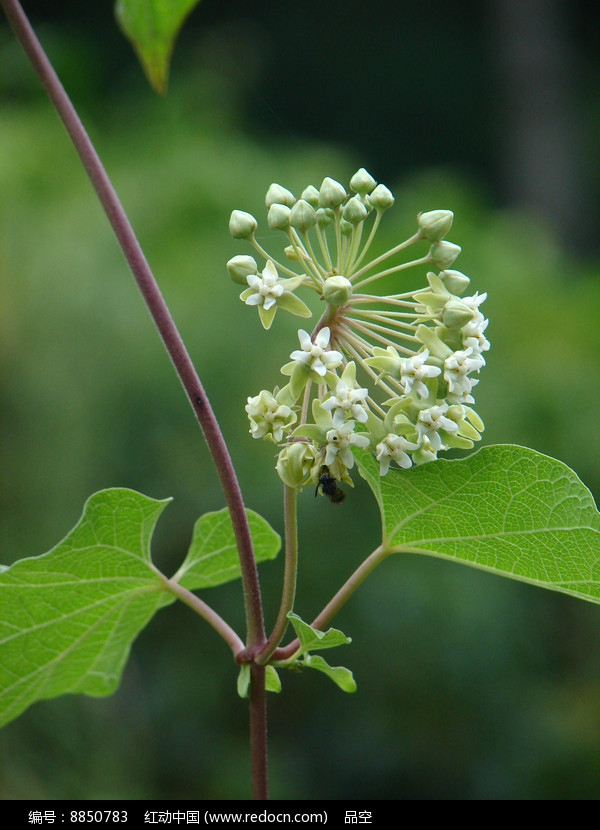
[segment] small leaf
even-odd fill
[[[158,501],[127,489],[111,489],[97,492],[87,501],[80,521],[61,543],[44,555],[18,561],[0,573],[0,724],[11,720],[36,701],[66,693],[110,694],[117,686],[133,640],[160,607],[175,600],[163,590],[164,578],[150,560],[150,542],[155,523],[169,500]]]
[[[571,469],[561,462],[530,449],[512,445],[499,445],[484,448],[464,459],[435,461],[406,470],[391,470],[381,478],[377,462],[368,451],[355,451],[359,470],[375,494],[381,511],[384,546],[394,552],[422,553],[458,561],[481,569],[594,602],[600,602],[600,516],[590,492]]]
[[[237,693],[242,698],[247,698],[249,694],[249,690],[251,677],[251,671],[250,666],[247,662],[241,665],[237,681]]]
[[[271,665],[267,665],[265,675],[265,687],[267,691],[278,693],[282,690],[281,681],[277,672],[275,668]]]
[[[329,666],[321,656],[317,655],[310,655],[305,658],[301,665],[318,670],[326,674],[339,688],[348,693],[355,692],[358,687],[351,671],[345,667],[340,666],[336,667]]]
[[[228,508],[205,514],[195,523],[191,545],[185,559],[172,580],[191,590],[217,586],[240,577],[240,565],[232,523]],[[281,546],[281,538],[260,515],[251,510],[246,510],[254,549],[256,562],[275,558]]]
[[[122,30],[132,43],[152,87],[161,94],[166,91],[168,79],[170,59],[175,39],[188,14],[198,4],[199,0],[117,0],[115,8],[116,18]]]
[[[339,630],[331,628],[326,631],[321,631],[312,627],[306,623],[297,615],[290,611],[288,616],[300,641],[303,653],[312,650],[320,650],[337,646],[351,643],[351,639],[347,637]]]
[[[248,698],[251,679],[251,671],[250,664],[244,663],[240,668],[237,681],[237,693],[242,698]],[[278,693],[281,691],[281,682],[277,672],[273,666],[267,665],[265,668],[265,690]]]

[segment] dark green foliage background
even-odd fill
[[[569,463],[598,497],[600,305],[597,245],[578,246],[532,210],[503,200],[493,148],[494,123],[478,115],[476,69],[486,74],[467,2],[442,20],[449,43],[471,43],[476,59],[449,72],[461,112],[445,112],[446,133],[418,99],[437,150],[423,143],[411,115],[420,66],[428,65],[432,47],[422,29],[396,25],[383,50],[394,80],[394,101],[382,97],[375,70],[338,76],[342,55],[355,68],[359,43],[333,37],[337,18],[327,19],[336,59],[319,73],[305,46],[320,28],[309,17],[285,28],[280,7],[266,2],[249,30],[241,13],[221,16],[204,0],[176,50],[169,97],[154,98],[110,18],[106,3],[61,5],[62,20],[45,10],[41,35],[98,146],[187,343],[232,449],[248,504],[281,531],[281,494],[270,447],[250,439],[243,409],[246,397],[279,381],[278,368],[296,344],[296,320],[280,315],[266,334],[225,273],[225,260],[247,249],[227,235],[228,213],[236,206],[264,218],[263,195],[273,179],[296,191],[328,174],[345,182],[363,164],[398,197],[378,239],[381,250],[412,230],[417,211],[450,206],[456,217],[451,239],[464,247],[458,265],[488,297],[492,349],[476,398],[486,425],[485,441],[522,443]],[[383,563],[334,622],[354,643],[329,657],[352,667],[359,689],[345,696],[320,674],[283,674],[283,695],[270,697],[271,787],[273,798],[597,798],[600,793],[600,619],[596,606],[424,557],[398,557]],[[165,571],[175,571],[185,554],[196,517],[223,504],[199,431],[98,205],[60,126],[6,30],[0,30],[0,197],[1,203],[0,315],[3,484],[0,551],[3,563],[46,551],[76,523],[88,495],[107,486],[133,487],[155,498],[175,497],[158,524],[153,557]],[[36,705],[0,733],[0,797],[5,799],[238,798],[248,796],[247,706],[235,696],[236,672],[226,647],[189,609],[175,605],[162,611],[137,640],[122,686],[110,699],[71,697]],[[305,491],[301,500],[301,565],[297,612],[309,620],[378,541],[377,506],[360,481],[339,509]],[[216,588],[207,598],[242,631],[241,586]],[[260,568],[268,620],[276,616],[282,561]],[[576,14],[572,19],[581,78],[598,77]],[[586,237],[594,226],[598,168],[587,161]],[[367,52],[381,36],[387,5],[372,4],[373,31],[362,26]],[[293,98],[303,76],[312,97]],[[389,129],[390,107],[407,119]],[[597,130],[597,112],[590,110],[589,141]],[[293,76],[286,105],[279,89]],[[572,105],[587,103],[585,83]],[[472,39],[459,26],[470,19]]]

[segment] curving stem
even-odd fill
[[[18,0],[0,0],[1,5],[12,28],[66,129],[112,226],[121,248],[199,422],[213,459],[231,516],[240,560],[247,626],[247,647],[258,651],[264,645],[265,637],[261,595],[251,537],[241,491],[225,441],[207,396],[139,243],[109,178],[83,125],[31,26]],[[256,798],[266,798],[266,739],[252,747],[253,775],[253,792]],[[252,740],[266,730],[264,689],[251,692],[250,716]],[[264,670],[253,671],[253,686],[264,677]]]

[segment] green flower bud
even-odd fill
[[[458,329],[465,325],[473,319],[473,310],[464,303],[456,299],[451,299],[446,303],[442,312],[442,320],[445,326],[450,329]]]
[[[306,232],[317,223],[317,217],[315,209],[304,199],[300,199],[291,210],[289,217],[289,224],[296,229],[302,232]]]
[[[347,196],[345,189],[340,183],[327,176],[323,181],[319,193],[319,205],[322,207],[336,208],[343,203]]]
[[[308,202],[313,208],[317,209],[319,205],[319,192],[314,186],[310,185],[305,188],[301,195],[301,198]]]
[[[340,231],[343,236],[349,236],[352,232],[354,227],[351,223],[346,220],[342,218],[340,222]]]
[[[445,269],[452,264],[461,252],[461,247],[452,243],[445,241],[440,241],[434,243],[431,247],[428,256],[429,261],[441,270]]]
[[[323,288],[323,297],[331,306],[341,306],[349,300],[352,294],[352,284],[346,277],[339,275],[326,278]]]
[[[257,220],[249,213],[239,210],[234,210],[231,215],[229,223],[229,229],[231,234],[234,239],[246,239],[252,236],[257,227]]]
[[[328,208],[320,208],[316,211],[318,224],[322,228],[326,228],[330,224],[333,219],[333,211]]]
[[[433,242],[438,242],[443,239],[450,229],[452,225],[454,213],[448,210],[435,210],[424,213],[420,213],[417,218],[418,226],[422,237]]]
[[[368,212],[364,204],[356,197],[352,197],[345,205],[343,211],[343,218],[354,226],[367,219]]]
[[[277,203],[273,203],[269,209],[267,219],[270,230],[286,230],[289,226],[289,218],[291,211],[289,207],[285,205]]]
[[[379,184],[372,192],[369,196],[369,200],[372,206],[378,210],[385,210],[392,206],[395,200],[391,192],[386,186]]]
[[[292,193],[290,191],[276,183],[272,183],[269,188],[266,195],[265,202],[268,210],[273,204],[282,204],[291,207],[295,204],[296,200]]]
[[[291,245],[284,247],[284,253],[287,258],[293,261],[298,261],[298,256],[295,248]]]
[[[298,490],[309,482],[316,455],[316,451],[313,445],[304,441],[295,441],[285,447],[279,454],[276,466],[277,473],[285,484]]]
[[[241,285],[247,286],[247,276],[251,274],[258,274],[257,264],[253,257],[246,255],[238,255],[229,260],[226,266],[230,277],[233,281]]]
[[[350,187],[356,192],[364,195],[370,193],[375,188],[377,183],[373,178],[364,168],[360,168],[352,177],[350,181]]]
[[[440,272],[438,276],[441,278],[450,293],[459,296],[464,292],[470,283],[470,279],[461,272],[453,270],[445,270]]]
[[[284,247],[284,253],[287,258],[293,261],[298,261],[299,259],[296,249],[291,245]]]

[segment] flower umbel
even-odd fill
[[[470,278],[452,268],[461,248],[445,239],[454,219],[449,209],[420,213],[415,234],[369,261],[367,255],[385,211],[394,204],[393,194],[362,168],[350,179],[350,192],[332,178],[326,177],[319,189],[309,184],[297,199],[287,188],[272,183],[266,197],[269,230],[284,233],[283,259],[269,255],[254,236],[259,223],[249,213],[233,211],[230,226],[233,238],[247,240],[266,262],[261,273],[253,257],[238,254],[227,265],[232,280],[246,286],[240,297],[248,306],[256,306],[264,329],[270,328],[278,307],[301,317],[312,316],[309,307],[295,294],[300,288],[317,295],[324,309],[312,332],[298,330],[299,346],[281,370],[290,382],[273,393],[264,390],[246,404],[252,437],[267,439],[281,446],[276,466],[282,481],[296,489],[319,481],[321,467],[327,466],[329,475],[352,484],[348,471],[354,466],[353,448],[370,449],[379,463],[379,475],[385,475],[392,464],[404,469],[437,459],[438,452],[452,448],[469,448],[479,439],[484,424],[472,408],[474,391],[490,345],[484,334],[489,323],[479,309],[487,294],[463,297]],[[403,290],[403,270],[424,267],[426,282],[413,290]],[[391,275],[399,282],[390,294],[371,293],[375,282]],[[399,261],[403,253],[413,245],[423,246],[418,256]]]

